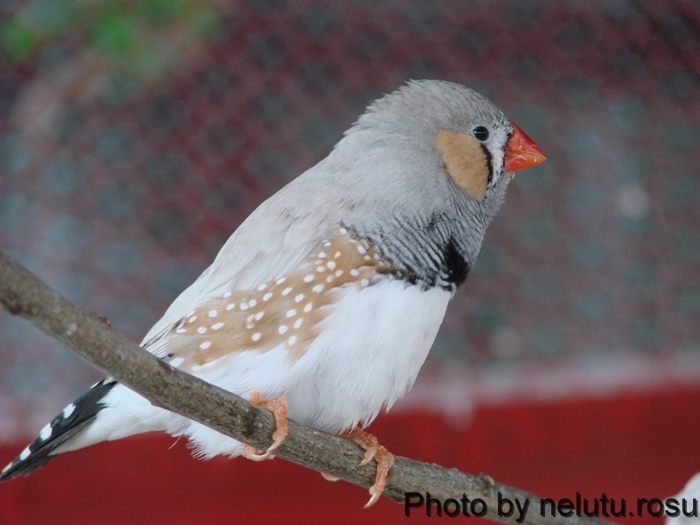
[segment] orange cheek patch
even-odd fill
[[[194,310],[177,324],[169,335],[173,358],[183,358],[180,368],[187,369],[208,363],[226,355],[244,350],[267,351],[285,343],[291,358],[298,359],[304,355],[317,334],[317,326],[329,314],[330,308],[340,297],[339,290],[353,284],[359,289],[369,286],[378,275],[390,273],[394,267],[383,258],[377,249],[347,236],[345,230],[341,228],[341,235],[322,243],[320,249],[306,259],[294,270],[281,278],[261,284],[254,290],[231,290]]]
[[[478,200],[483,200],[487,187],[489,174],[488,161],[478,141],[469,135],[452,131],[444,130],[437,133],[435,137],[436,148],[440,154],[447,172],[457,185],[461,188],[471,197]]]

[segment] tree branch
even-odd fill
[[[156,405],[192,419],[240,441],[264,450],[271,442],[275,424],[271,413],[254,405],[239,397],[166,364],[110,328],[106,319],[84,310],[50,288],[0,250],[0,301],[10,313],[24,318],[105,373],[130,387]],[[532,501],[523,523],[530,525],[564,524],[573,525],[590,525],[606,523],[601,520],[583,517],[544,517],[540,515],[540,497],[498,483],[484,475],[473,475],[397,456],[384,495],[402,503],[407,492],[426,493],[442,501],[451,498],[460,500],[464,493],[471,501],[478,497],[486,503],[487,518],[515,525],[518,511],[507,517],[497,515],[498,493],[511,500]],[[374,482],[375,464],[359,467],[364,453],[357,445],[339,437],[304,427],[289,421],[289,435],[275,455],[320,472],[324,472],[368,489]]]

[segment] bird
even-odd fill
[[[63,409],[0,474],[0,482],[31,472],[62,453],[154,430],[187,437],[197,457],[242,456],[258,461],[269,458],[286,436],[286,419],[356,441],[365,451],[363,465],[375,460],[378,469],[367,506],[374,504],[383,492],[394,458],[365,428],[410,389],[432,346],[451,298],[474,266],[487,228],[501,207],[514,173],[545,161],[541,148],[484,96],[463,85],[441,80],[412,80],[372,102],[326,157],[263,202],[232,234],[209,267],[172,304],[144,337],[141,346],[163,361],[271,410],[277,423],[272,446],[262,452],[179,415],[158,407],[112,378],[103,379]]]

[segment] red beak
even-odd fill
[[[544,162],[546,158],[538,146],[516,125],[512,123],[513,131],[512,135],[506,144],[506,150],[504,168],[504,172],[513,172],[525,169]]]

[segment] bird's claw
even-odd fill
[[[288,435],[288,428],[286,416],[288,409],[288,401],[286,396],[280,396],[270,401],[264,398],[260,392],[254,392],[248,396],[248,401],[272,412],[275,419],[276,429],[273,435],[274,441],[265,451],[261,453],[253,446],[246,444],[242,444],[241,455],[247,459],[254,461],[263,461],[269,458],[276,449],[281,445]]]
[[[364,466],[370,463],[374,459],[377,464],[375,483],[370,487],[369,492],[371,497],[364,508],[368,508],[374,505],[382,494],[385,488],[389,470],[390,470],[394,462],[395,457],[383,446],[379,444],[377,438],[373,435],[362,430],[356,429],[342,435],[344,437],[353,441],[359,445],[365,450],[365,455],[359,466]]]

